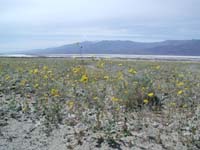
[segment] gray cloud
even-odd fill
[[[43,48],[65,44],[78,41],[90,40],[115,39],[143,41],[156,41],[168,39],[189,39],[200,38],[200,0],[164,0],[166,1],[157,0],[77,0],[70,1],[66,0],[0,0],[0,50],[10,50],[14,49],[16,50],[38,48]]]

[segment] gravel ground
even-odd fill
[[[6,110],[6,107],[1,106],[0,109],[1,116],[0,117],[0,150],[54,150],[78,149],[82,150],[109,149],[153,149],[151,150],[159,149],[176,149],[185,150],[189,149],[194,150],[200,149],[200,106],[196,107],[193,111],[188,112],[180,111],[173,111],[171,115],[168,110],[163,111],[158,113],[159,112],[142,111],[128,114],[126,124],[129,131],[127,135],[118,130],[124,123],[119,121],[115,127],[108,133],[98,130],[95,131],[91,129],[89,124],[84,124],[80,121],[75,125],[70,126],[64,123],[57,126],[51,129],[46,128],[43,123],[43,118],[35,119],[35,116],[24,114],[20,111],[17,112]],[[92,118],[92,114],[89,119]],[[70,118],[66,118],[66,120]]]

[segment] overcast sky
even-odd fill
[[[172,39],[200,39],[200,0],[0,0],[0,51],[20,50],[44,48],[66,44],[81,41],[113,40],[152,41],[158,41]]]

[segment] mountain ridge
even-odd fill
[[[31,54],[123,54],[144,55],[178,55],[189,56],[187,55],[194,56],[200,56],[200,40],[197,39],[193,40],[169,40],[158,42],[138,42],[126,40],[127,41],[117,40],[113,40],[91,41],[86,41],[78,43],[70,44],[65,45],[57,47],[43,49],[33,50],[32,50],[26,53]]]

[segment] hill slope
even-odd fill
[[[58,47],[44,49],[38,50],[33,50],[29,53],[36,54],[81,54],[79,53],[86,54],[126,54],[155,55],[180,55],[187,56],[185,55],[196,56],[200,56],[200,40],[166,40],[168,41],[147,43],[143,42],[123,41],[109,41],[89,42],[84,42],[77,44],[73,44],[65,45]]]

